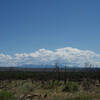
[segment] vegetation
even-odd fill
[[[93,100],[91,99],[96,100],[94,99],[99,100],[100,100],[100,86],[96,80],[95,82],[95,86],[93,83],[89,83],[89,88],[87,88],[88,84],[86,83],[89,81],[85,80],[84,80],[80,82],[69,81],[67,80],[65,85],[65,82],[61,80],[60,81],[58,80],[53,81],[51,80],[46,81],[40,80],[38,81],[30,79],[26,79],[28,80],[4,80],[0,81],[0,100],[28,100],[26,99],[31,100]],[[8,98],[10,99],[5,99]]]
[[[19,79],[23,79],[22,80],[26,79],[30,79],[28,78],[35,80],[65,80],[76,81],[80,81],[84,79],[94,80],[98,80],[96,79],[100,80],[100,71],[95,71],[97,72],[93,71],[94,72],[90,71],[89,72],[85,71],[67,71],[66,73],[64,72],[44,72],[46,71],[42,72],[15,72],[11,71],[13,72],[7,71],[9,72],[0,72],[0,80],[5,80],[6,79],[10,80],[17,79],[15,80]]]
[[[15,99],[14,95],[10,92],[4,91],[0,91],[0,100],[15,100]]]
[[[78,91],[79,87],[80,86],[76,83],[78,82],[67,82],[64,87],[63,90],[65,92],[74,92]]]
[[[15,72],[11,71],[7,72],[0,72],[0,100],[100,100],[100,72],[99,70],[95,71],[91,71],[90,69],[86,69],[83,71],[64,71],[60,71],[59,67],[55,67],[58,69],[56,71],[52,72]]]

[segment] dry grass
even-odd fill
[[[83,85],[79,85],[79,90],[77,91],[71,91],[67,92],[69,91],[65,92],[67,91],[63,92],[62,90],[64,86],[63,82],[61,81],[60,83],[62,84],[57,83],[56,85],[52,86],[51,83],[41,83],[40,81],[36,81],[32,82],[31,80],[14,80],[10,81],[6,80],[5,81],[1,81],[0,84],[0,91],[9,91],[13,93],[16,99],[17,100],[89,100],[93,98],[97,98],[97,99],[98,100],[100,100],[100,87],[98,87],[91,85],[91,88],[87,90],[83,90],[85,89],[81,86]],[[79,97],[81,98],[76,98]],[[92,100],[97,100],[95,99]],[[49,86],[50,84],[50,88]],[[45,86],[46,85],[48,86]],[[44,88],[45,87],[47,88]]]

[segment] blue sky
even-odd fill
[[[25,52],[28,53],[37,50],[41,48],[44,48],[52,50],[58,48],[69,47],[78,48],[84,50],[91,50],[95,52],[100,53],[100,4],[100,0],[0,0],[0,53],[8,54],[21,53]]]

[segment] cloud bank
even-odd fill
[[[69,65],[70,66],[83,66],[85,65],[83,64],[88,62],[96,66],[100,66],[100,54],[96,54],[95,52],[88,50],[81,50],[76,48],[68,47],[64,47],[66,48],[61,48],[53,50],[41,49],[37,50],[37,51],[30,53],[23,53],[19,54],[17,53],[12,56],[10,55],[0,54],[0,66],[19,66],[27,64],[40,65],[49,65],[53,64],[52,65],[56,63]]]

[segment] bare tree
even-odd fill
[[[55,70],[57,77],[58,80],[60,80],[60,69],[58,65],[58,63],[56,63],[56,67]]]

